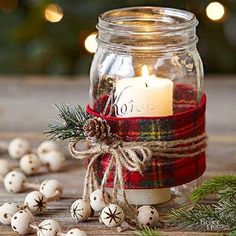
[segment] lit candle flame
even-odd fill
[[[142,68],[142,78],[144,78],[145,87],[148,87],[147,78],[149,77],[149,73],[147,65],[143,65]]]
[[[149,77],[149,73],[147,65],[143,65],[142,68],[142,77],[146,78]]]

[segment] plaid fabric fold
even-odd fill
[[[101,115],[93,110],[90,106],[87,106],[87,112],[92,115],[105,119],[110,126],[112,133],[116,134],[123,140],[127,142],[132,141],[170,141],[190,138],[205,133],[205,119],[206,95],[204,94],[199,105],[191,106],[188,110],[165,117],[145,117],[123,118]],[[203,174],[206,168],[205,159],[205,153],[202,153],[197,156],[189,158],[187,152],[185,158],[161,158],[157,156],[153,156],[152,161],[143,174],[136,172],[131,172],[123,168],[123,176],[126,189],[151,189],[168,187],[180,185],[191,181],[197,178]],[[109,153],[101,157],[97,164],[97,177],[101,180],[109,160]],[[111,170],[106,187],[113,187],[113,180],[114,174]]]

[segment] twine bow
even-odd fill
[[[95,175],[94,169],[94,165],[96,161],[101,155],[106,154],[110,154],[110,159],[107,167],[104,173],[104,176],[101,183],[101,190],[104,191],[104,187],[109,176],[109,174],[113,167],[115,167],[114,176],[114,184],[112,196],[115,201],[117,198],[118,189],[120,189],[124,202],[129,206],[126,196],[124,186],[124,182],[122,172],[123,167],[131,171],[137,171],[142,174],[143,171],[147,165],[147,163],[151,161],[152,154],[151,150],[147,147],[135,145],[131,146],[123,142],[117,140],[117,141],[108,144],[104,142],[100,142],[94,143],[90,142],[91,148],[84,151],[80,151],[76,150],[77,141],[71,142],[69,144],[69,149],[70,153],[74,158],[79,159],[90,158],[85,177],[84,186],[83,199],[86,199],[89,191],[90,193],[99,186],[98,185]]]
[[[109,154],[110,158],[101,183],[101,190],[104,191],[105,185],[112,169],[115,168],[114,175],[113,191],[112,196],[116,201],[117,197],[118,189],[120,189],[124,202],[129,206],[126,196],[124,186],[124,182],[122,172],[122,168],[126,168],[130,171],[137,171],[142,174],[144,170],[151,161],[152,156],[155,156],[169,158],[177,158],[194,157],[205,151],[206,147],[206,140],[207,138],[205,133],[191,138],[181,140],[167,141],[134,142],[127,142],[118,140],[114,134],[110,138],[111,142],[99,141],[95,142],[88,140],[90,147],[88,150],[76,150],[76,145],[79,141],[71,141],[69,144],[69,151],[72,156],[77,159],[81,159],[90,158],[85,177],[84,186],[83,199],[88,198],[88,193],[99,187],[95,176],[94,165],[97,159],[104,154]]]

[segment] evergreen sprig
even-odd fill
[[[169,222],[171,225],[181,229],[191,230],[206,231],[230,231],[235,232],[236,226],[236,176],[229,175],[231,176],[218,176],[207,181],[201,186],[195,189],[190,196],[193,204],[189,206],[178,209],[173,209],[169,215]],[[205,198],[208,194],[213,193],[217,194],[218,200],[216,204],[206,205],[200,204],[199,201]]]
[[[63,103],[62,102],[61,106],[56,105],[57,108],[59,112],[59,117],[64,121],[60,124],[49,124],[49,130],[44,133],[48,135],[53,139],[59,140],[74,139],[81,139],[85,138],[83,130],[83,126],[85,123],[90,117],[90,115],[85,112],[82,107],[78,105],[78,106],[73,108],[67,104]]]
[[[134,232],[135,235],[140,236],[163,236],[160,232],[159,230],[154,228],[155,229],[153,229],[149,227],[146,226],[142,227],[142,228],[135,231]]]
[[[182,229],[188,230],[207,231],[213,231],[228,230],[231,226],[231,225],[226,218],[222,218],[215,209],[208,205],[198,204],[198,205],[187,208],[186,207],[174,210],[174,208],[169,215],[170,220],[169,221],[170,224],[175,227]]]
[[[228,197],[230,198],[223,199],[219,201],[217,205],[215,205],[216,212],[220,215],[220,217],[227,220],[231,225],[235,225],[236,227],[236,199],[234,198]]]
[[[236,176],[231,175],[228,175],[224,176],[217,176],[204,182],[203,185],[202,185],[194,190],[190,195],[190,200],[193,202],[197,202],[201,200],[210,194],[217,193],[228,187],[235,187],[236,185]]]
[[[218,193],[218,197],[223,200],[225,199],[232,198],[236,198],[236,186],[232,187],[234,186],[230,187],[226,187],[226,188],[219,191]]]

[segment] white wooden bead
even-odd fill
[[[31,191],[25,198],[24,205],[27,206],[30,211],[34,213],[40,213],[44,211],[47,205],[47,199],[41,192],[37,191]]]
[[[159,215],[157,211],[154,207],[146,205],[145,206],[141,206],[138,210],[137,219],[138,224],[142,226],[146,226],[155,227],[157,225],[159,217]]]
[[[14,159],[19,159],[24,155],[30,152],[30,146],[28,141],[24,139],[20,138],[15,138],[17,139],[14,139],[9,143],[8,150],[9,155]]]
[[[61,170],[64,165],[65,159],[65,157],[63,153],[61,152],[56,151],[53,151],[49,152],[44,156],[43,163],[48,165],[49,170],[55,172]]]
[[[110,204],[102,210],[101,215],[101,219],[104,224],[108,227],[115,227],[120,225],[124,220],[124,213],[121,207],[115,204]]]
[[[72,203],[70,210],[71,217],[79,221],[83,221],[87,219],[91,214],[92,210],[91,211],[91,207],[88,201],[81,199],[79,199]]]
[[[9,171],[10,173],[11,167],[10,162],[8,160],[0,159],[0,174],[1,176],[5,176]]]
[[[41,163],[38,157],[34,154],[27,154],[23,156],[20,160],[20,167],[23,172],[27,175],[30,175],[37,174],[39,169],[41,165]]]
[[[59,196],[58,194],[58,199],[60,198],[63,192],[63,188],[59,182],[60,181],[54,180],[56,179],[52,179],[50,180],[46,180],[42,182],[40,186],[39,191],[45,195],[47,197],[45,198],[50,198],[54,196],[55,196],[55,195],[58,190]]]
[[[24,189],[23,185],[26,181],[27,180],[26,176],[22,173],[17,171],[11,171],[5,176],[4,181],[4,185],[7,191],[11,193],[16,193],[20,192]]]
[[[47,220],[45,220],[41,222],[38,226],[39,229],[37,233],[37,236],[56,236],[61,232],[61,228],[59,224],[55,220],[49,219]]]
[[[84,231],[80,230],[76,228],[69,230],[66,234],[65,236],[87,236],[87,233]]]
[[[95,191],[91,193],[90,198],[90,204],[92,208],[95,212],[98,212],[102,210],[110,201],[110,197],[108,193],[106,192],[103,193],[102,190],[98,189],[96,190]]]
[[[35,219],[31,212],[26,210],[20,210],[12,216],[11,221],[11,226],[14,231],[19,234],[28,234],[32,232],[33,230],[30,226],[31,223],[32,225],[35,221]]]
[[[56,142],[49,140],[43,142],[38,146],[37,153],[41,161],[44,162],[44,158],[46,154],[52,151],[60,151],[60,147],[59,146]]]
[[[10,225],[11,223],[11,218],[14,214],[20,210],[20,208],[16,203],[11,202],[3,204],[0,208],[0,222],[5,225]]]

